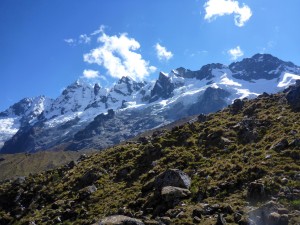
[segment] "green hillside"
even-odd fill
[[[142,137],[135,141],[105,150],[59,168],[12,181],[3,182],[0,186],[0,224],[92,224],[98,222],[98,224],[227,224],[267,224],[271,225],[300,224],[300,115],[299,110],[300,86],[282,93],[272,95],[264,94],[253,100],[239,100],[226,109],[207,116],[201,115],[196,122],[192,122],[163,131],[154,132],[152,136]],[[123,215],[128,217],[115,216],[103,219],[112,215]]]
[[[83,152],[61,151],[43,151],[39,152],[30,154],[26,153],[10,154],[0,154],[0,180],[15,178],[21,176],[27,176],[31,173],[37,173],[42,171],[47,170],[53,169],[63,165],[71,161],[76,160],[84,153],[91,154],[88,152]]]

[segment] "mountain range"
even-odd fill
[[[0,224],[7,225],[48,225],[52,224],[77,225],[189,225],[197,224],[206,225],[300,225],[300,217],[300,80],[296,84],[276,94],[263,94],[254,99],[236,99],[233,104],[209,115],[199,115],[196,120],[143,136],[137,140],[123,143],[104,150],[87,155],[82,152],[60,151],[61,152],[42,151],[30,156],[18,158],[16,167],[22,170],[25,161],[35,168],[34,161],[46,161],[63,154],[76,153],[82,155],[67,164],[50,169],[38,171],[25,176],[0,180]],[[7,164],[7,168],[0,166],[1,176],[7,172],[11,174],[10,170],[14,156],[23,154],[9,154],[11,159],[4,157],[2,162]],[[112,112],[105,116],[112,117]]]
[[[173,70],[168,74],[161,72],[156,81],[135,81],[129,77],[123,77],[109,88],[104,88],[97,84],[91,85],[82,81],[77,81],[70,85],[55,99],[51,99],[44,96],[23,99],[6,110],[0,113],[0,153],[34,152],[53,149],[57,145],[67,150],[96,149],[103,149],[131,138],[141,133],[170,123],[182,118],[202,113],[207,114],[221,109],[230,104],[236,99],[253,98],[263,93],[275,93],[286,88],[300,78],[300,67],[290,62],[286,62],[268,54],[257,54],[250,58],[246,58],[241,61],[232,63],[228,66],[218,63],[214,63],[202,66],[199,70],[194,71],[181,67]]]

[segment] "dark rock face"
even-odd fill
[[[191,179],[187,174],[180,170],[176,169],[168,169],[157,177],[155,181],[155,186],[157,190],[161,190],[163,187],[170,186],[183,188],[187,189],[190,187],[191,183]]]
[[[200,70],[194,71],[189,70],[182,67],[176,69],[175,71],[177,71],[176,75],[177,75],[184,78],[195,78],[199,80],[203,80],[204,79],[209,80],[215,77],[214,76],[212,73],[213,69],[221,69],[228,68],[224,65],[219,63],[211,63],[213,64],[209,64],[202,67],[201,68]]]
[[[295,111],[300,111],[300,80],[297,80],[296,83],[296,85],[291,87],[289,91],[287,92],[286,97],[286,98],[288,102]]]
[[[175,85],[171,82],[170,78],[162,73],[160,73],[159,76],[158,80],[156,82],[154,87],[151,91],[151,98],[149,102],[153,102],[159,99],[159,98],[166,99],[172,96],[172,93],[175,88]]]
[[[23,99],[17,103],[12,106],[11,108],[14,114],[18,116],[20,116],[24,114],[28,106],[31,102],[30,99],[26,98]]]
[[[114,87],[112,90],[113,91],[120,94],[126,96],[126,95],[130,95],[134,92],[132,91],[137,91],[141,89],[145,84],[144,82],[136,82],[130,78],[128,77],[122,77]],[[122,89],[124,84],[126,87],[126,89]],[[123,91],[125,90],[125,92]]]
[[[244,59],[240,62],[236,62],[229,65],[229,69],[233,72],[233,77],[249,81],[253,80],[264,79],[270,80],[276,78],[280,76],[282,72],[288,70],[287,68],[292,68],[296,70],[300,73],[300,68],[296,66],[290,62],[285,62],[269,54],[257,54],[252,57]]]
[[[113,215],[115,216],[110,216],[103,219],[97,223],[93,224],[96,225],[144,225],[144,223],[140,220],[126,216],[120,215]]]
[[[86,128],[80,131],[74,135],[74,139],[77,141],[84,140],[82,139],[88,138],[94,135],[98,132],[99,133],[98,129],[101,128],[102,124],[106,122],[105,121],[113,119],[115,114],[113,110],[111,109],[109,109],[107,114],[101,114],[94,118],[94,121],[89,124]]]
[[[218,63],[213,63],[211,64],[210,64],[203,66],[200,70],[195,72],[196,76],[195,74],[196,79],[200,80],[204,79],[209,80],[215,77],[213,75],[212,73],[213,69],[222,69],[226,68],[226,66],[222,64]]]
[[[100,87],[98,83],[97,82],[94,86],[94,92],[95,96],[97,96],[100,90]]]
[[[35,131],[38,129],[40,129],[40,127],[36,127],[34,128],[29,125],[27,125],[19,130],[13,137],[4,143],[4,145],[1,150],[1,153],[6,154],[14,153],[18,153],[22,152],[31,151],[35,149],[36,147],[36,145],[34,137]]]
[[[38,106],[42,105],[46,98],[43,96],[38,96],[40,97],[32,98],[25,98],[23,99],[11,106],[6,110],[2,112],[0,112],[0,117],[14,116],[21,117],[20,121],[21,123],[21,127],[26,126],[29,121],[35,118],[38,118],[42,113],[42,109]]]
[[[222,89],[209,87],[209,88],[206,89],[204,93],[200,98],[198,102],[190,107],[189,112],[190,115],[199,114],[199,112],[206,114],[212,112],[214,112],[221,109],[226,106],[227,106],[227,103],[225,99],[230,96],[230,93]]]

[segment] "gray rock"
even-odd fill
[[[206,115],[202,113],[198,116],[198,119],[197,117],[198,122],[202,123],[206,121],[207,121],[207,115]]]
[[[77,161],[73,161],[75,160],[72,161],[68,163],[68,168],[70,169],[74,168],[77,164]]]
[[[19,177],[18,176],[14,182],[12,182],[16,185],[21,185],[22,184],[26,181],[26,177],[22,176]]]
[[[273,145],[272,145],[271,149],[272,149],[278,152],[283,150],[287,148],[289,145],[288,141],[286,140],[288,139],[283,139],[281,140]]]
[[[295,175],[295,180],[300,181],[300,173],[298,174]]]
[[[103,219],[97,223],[93,224],[96,225],[144,225],[144,223],[140,220],[126,216],[120,215],[113,215],[115,216],[110,216]]]
[[[278,213],[274,212],[273,212],[271,213],[270,213],[268,217],[268,221],[267,223],[271,225],[281,225],[279,224],[280,216]]]
[[[171,224],[171,218],[166,216],[162,217],[159,217],[158,220],[164,224],[168,225]]]
[[[247,194],[248,199],[252,201],[261,200],[265,199],[266,197],[265,187],[264,184],[259,181],[253,181],[255,182],[251,182],[248,187]]]
[[[279,222],[280,225],[288,225],[289,223],[289,218],[287,214],[282,214],[284,215],[280,215]]]
[[[298,147],[300,147],[300,139],[298,138],[295,139],[291,142],[289,146],[293,148]]]
[[[223,214],[218,214],[218,216],[217,220],[216,225],[226,225],[227,224],[225,218],[224,220]]]
[[[278,213],[277,214],[278,208],[282,207],[279,204],[273,201],[270,201],[265,204],[261,206],[260,207],[250,211],[249,213],[248,211],[249,218],[250,218],[257,224],[268,224],[269,219],[269,215],[272,213],[275,213],[271,220],[275,220],[275,218]],[[272,225],[274,224],[269,224]]]
[[[170,186],[184,188],[189,189],[189,188],[191,184],[191,179],[187,174],[182,171],[178,169],[169,169],[159,175],[158,176],[155,180],[155,183],[154,183],[156,190],[160,191],[163,187]]]
[[[236,114],[242,110],[244,105],[244,101],[240,99],[236,99],[230,107],[230,112],[235,115]]]
[[[91,185],[100,178],[103,174],[103,173],[98,171],[94,169],[87,171],[83,176],[78,179],[78,187],[82,187],[81,188],[86,186]]]
[[[193,222],[196,223],[200,223],[201,222],[201,218],[200,218],[196,216],[193,217]]]
[[[289,210],[285,208],[278,208],[278,213],[281,214],[288,214],[289,212]]]
[[[90,185],[92,186],[88,186],[84,188],[79,191],[79,195],[80,199],[84,199],[88,197],[92,194],[97,191],[97,189],[95,185]]]
[[[192,193],[187,189],[181,188],[169,186],[167,186],[162,188],[161,195],[164,200],[168,202],[187,197]]]

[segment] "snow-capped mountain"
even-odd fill
[[[157,80],[149,82],[137,82],[128,77],[123,77],[110,88],[106,89],[97,84],[91,85],[78,81],[67,87],[57,99],[51,100],[44,97],[22,100],[0,114],[0,141],[6,142],[0,152],[5,153],[28,151],[36,151],[49,149],[58,144],[63,144],[73,150],[82,149],[87,147],[101,149],[132,137],[144,131],[158,127],[188,116],[216,111],[231,103],[236,98],[253,98],[264,92],[273,93],[280,91],[300,79],[300,67],[290,62],[285,62],[269,54],[257,54],[252,57],[233,63],[228,66],[217,63],[209,64],[196,71],[192,71],[182,67],[173,70],[168,74],[161,72]]]
[[[0,148],[2,147],[5,141],[9,139],[22,127],[28,125],[33,125],[38,121],[38,117],[42,114],[45,108],[52,104],[52,100],[43,96],[32,98],[25,98],[16,103],[3,112],[0,113]]]

